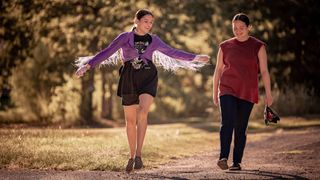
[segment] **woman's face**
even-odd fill
[[[152,28],[154,20],[154,17],[151,15],[147,15],[143,16],[139,21],[137,18],[136,22],[135,22],[137,26],[136,27],[139,33],[141,33],[145,34],[149,32]]]
[[[239,20],[234,20],[236,21],[233,21],[232,25],[234,36],[239,39],[246,39],[248,36],[249,32],[249,28],[244,22]]]

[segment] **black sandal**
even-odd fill
[[[135,160],[134,169],[141,169],[143,167],[143,163],[141,157],[137,156],[136,155]]]
[[[229,170],[232,171],[238,171],[236,170],[240,171],[241,169],[241,167],[239,163],[233,163],[232,166],[229,167]]]
[[[130,173],[133,169],[134,163],[134,159],[132,158],[131,157],[128,161],[126,168],[126,172]]]
[[[227,170],[228,168],[227,159],[225,158],[221,158],[223,159],[220,159],[217,163],[218,166],[223,170]]]

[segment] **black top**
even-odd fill
[[[150,34],[147,34],[142,36],[135,34],[134,35],[134,46],[136,50],[137,50],[139,54],[143,54],[147,47],[152,41],[152,38]]]

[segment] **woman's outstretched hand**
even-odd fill
[[[194,60],[194,61],[201,62],[208,62],[210,60],[210,56],[206,55],[197,55]]]
[[[78,78],[82,77],[89,68],[90,70],[90,66],[91,65],[88,64],[84,65],[78,68],[76,72],[77,73],[75,73]]]

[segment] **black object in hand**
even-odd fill
[[[271,123],[277,123],[277,121],[280,121],[280,117],[279,116],[274,110],[267,106],[265,106],[264,112],[264,116],[265,124],[268,125]]]

